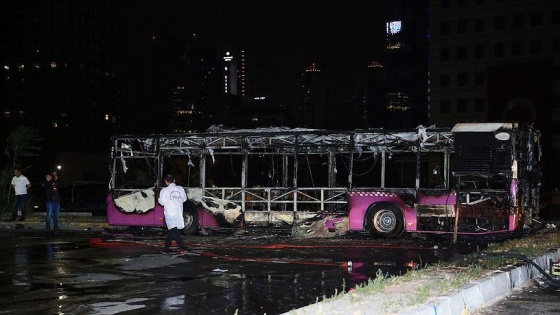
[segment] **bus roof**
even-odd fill
[[[494,132],[500,130],[513,130],[513,123],[458,123],[453,127],[451,131],[452,133],[461,132]]]

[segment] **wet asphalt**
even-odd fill
[[[505,298],[477,311],[472,315],[533,315],[556,314],[560,314],[560,287],[546,282],[545,279],[537,279],[529,282],[525,287],[520,290],[514,290]]]
[[[366,282],[378,274],[395,275],[425,264],[429,264],[461,255],[457,250],[425,241],[411,240],[390,241],[376,240],[360,235],[329,239],[297,240],[286,235],[258,233],[239,235],[228,234],[209,236],[184,237],[193,255],[180,256],[160,254],[164,233],[152,232],[148,233],[67,231],[56,233],[32,230],[0,231],[0,306],[0,314],[30,313],[59,314],[281,314],[313,303]]]

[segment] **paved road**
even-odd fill
[[[110,314],[126,311],[154,314],[279,314],[310,304],[374,277],[378,269],[393,273],[405,270],[409,261],[432,263],[453,254],[441,249],[435,252],[433,246],[419,247],[416,241],[391,242],[362,238],[307,240],[297,240],[279,235],[208,236],[186,237],[188,246],[202,255],[179,257],[159,254],[164,234],[153,236],[105,235],[90,231],[64,231],[53,235],[42,230],[20,229],[0,232],[0,306],[0,315],[25,313]],[[348,267],[348,261],[353,261],[352,268]]]
[[[503,300],[498,301],[493,304],[478,311],[473,315],[533,315],[560,314],[560,288],[556,286],[551,286],[546,284],[542,279],[530,281],[522,290],[515,290]]]

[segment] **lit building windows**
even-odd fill
[[[387,35],[393,35],[397,34],[401,32],[402,24],[402,22],[400,21],[393,21],[386,23],[386,29]]]
[[[408,111],[411,109],[409,96],[404,93],[398,92],[394,93],[389,93],[387,94],[388,98],[387,110],[391,111],[404,112]]]
[[[402,48],[402,44],[401,42],[397,42],[395,43],[388,43],[387,48],[387,49],[392,50],[398,49]]]

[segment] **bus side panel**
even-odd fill
[[[163,209],[160,205],[156,205],[155,210],[149,211],[145,214],[133,213],[124,213],[118,209],[115,205],[111,194],[109,194],[107,198],[107,219],[109,225],[128,226],[151,226],[164,227],[164,218]]]
[[[199,208],[198,206],[199,216],[199,226],[202,228],[208,228],[212,229],[215,228],[219,228],[222,226],[221,225],[218,221],[215,215],[214,215],[210,212],[205,210],[201,205]]]
[[[426,229],[426,224],[429,222],[439,221],[441,219],[446,220],[455,217],[457,198],[456,192],[452,190],[432,189],[421,189],[417,191],[417,198],[413,216],[415,217],[416,225],[413,229],[408,227],[407,231],[418,231],[423,232],[430,231],[433,229]],[[433,223],[428,226],[434,227]],[[440,231],[440,229],[436,229],[435,230]]]
[[[406,227],[408,220],[412,220],[414,229],[417,228],[415,224],[416,220],[414,215],[413,208],[407,207],[402,199],[397,195],[393,193],[379,192],[351,192],[348,196],[349,222],[349,231],[365,231],[365,226],[366,214],[368,209],[372,204],[384,201],[396,204],[403,212]]]
[[[415,208],[413,208],[405,206],[401,206],[402,211],[403,209],[405,221],[404,222],[405,232],[416,231],[417,229],[417,212]]]

